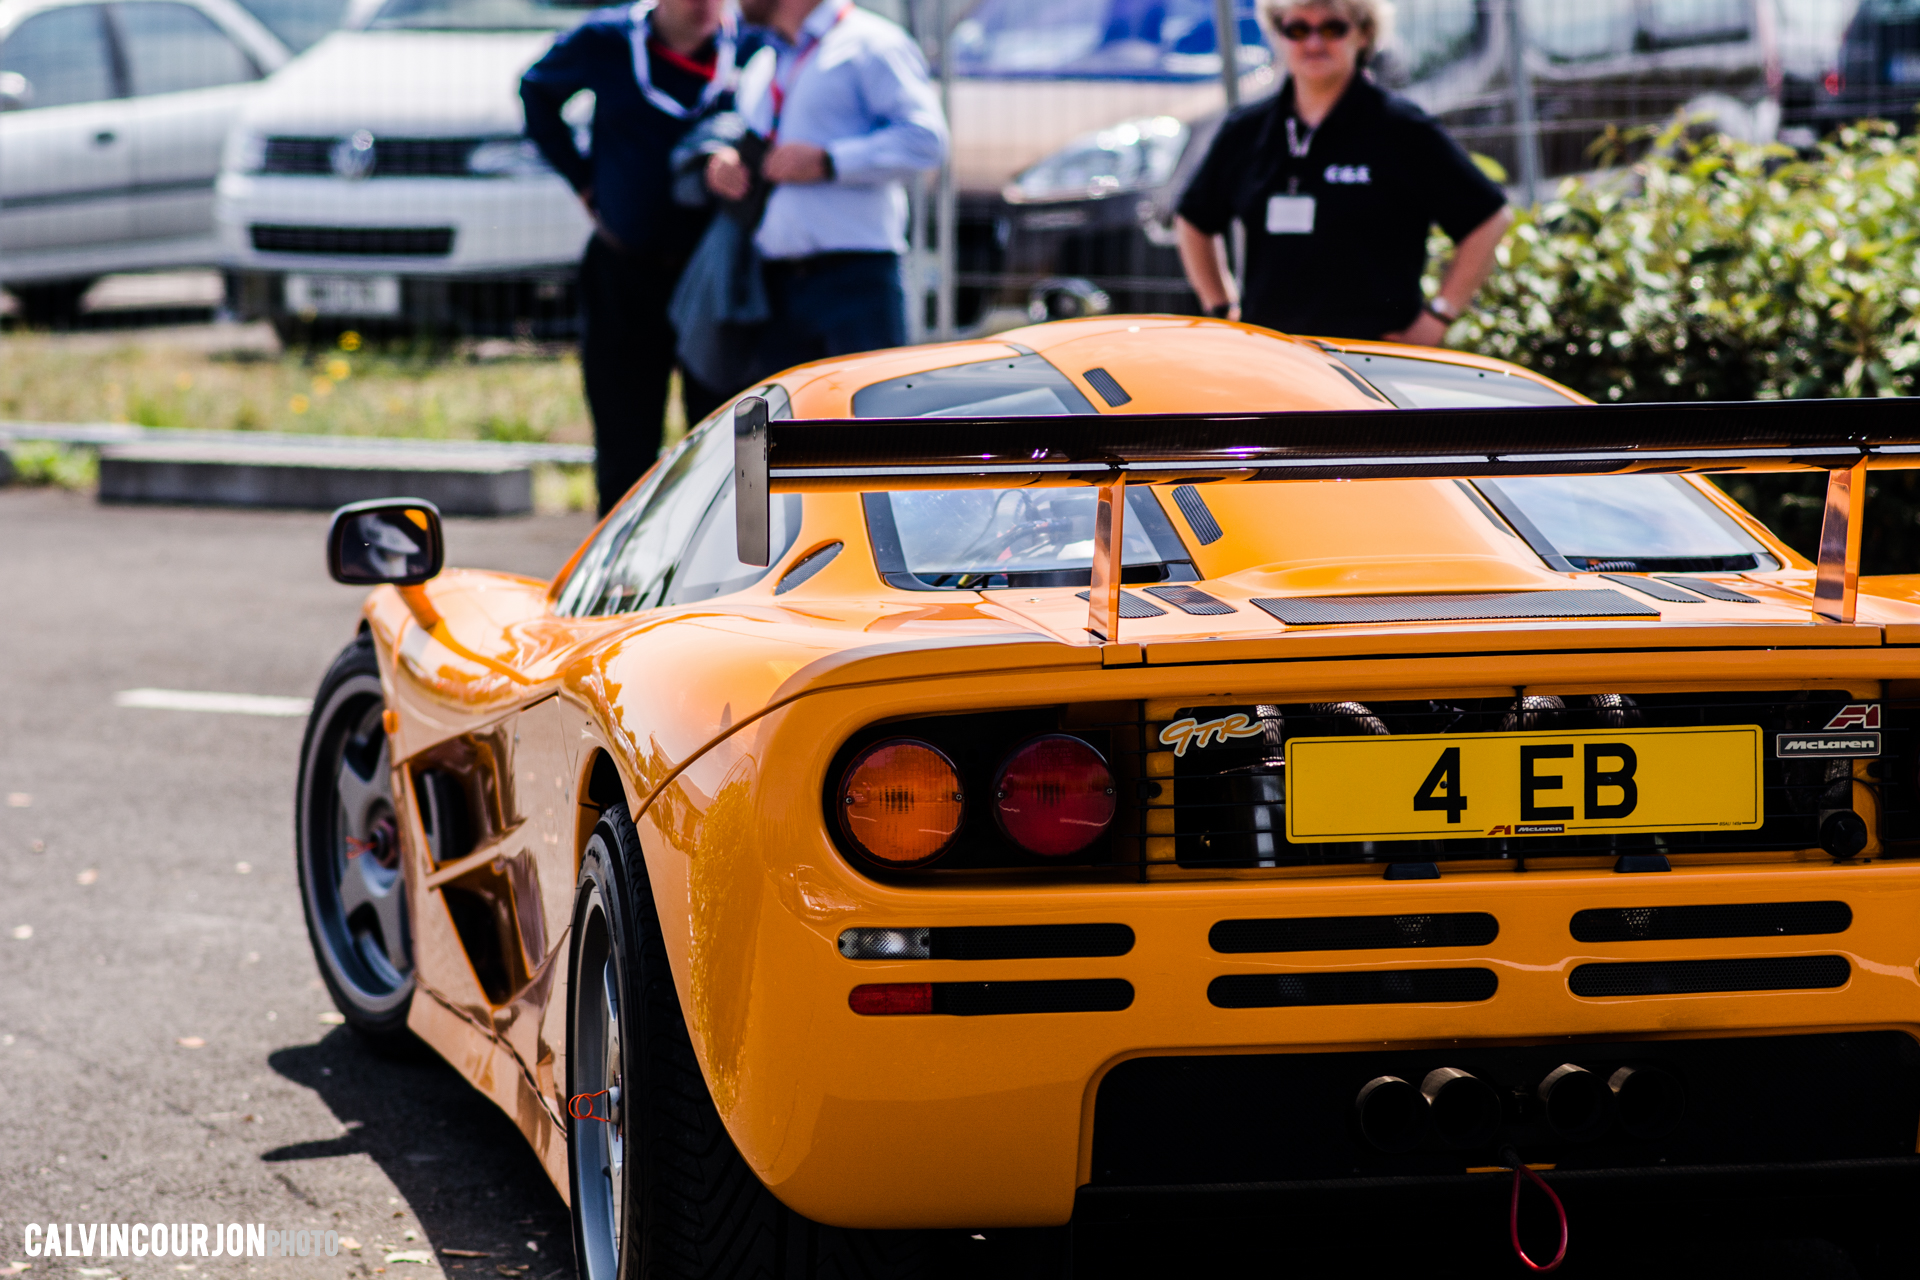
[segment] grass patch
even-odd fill
[[[29,332],[0,335],[0,419],[58,422],[128,422],[152,427],[590,444],[592,434],[575,357],[570,351],[528,348],[488,354],[485,348],[425,349],[373,346],[347,334],[336,347],[276,354],[255,335],[245,345],[208,349],[206,330],[184,329],[143,333],[55,335]]]
[[[98,477],[98,458],[95,450],[50,442],[20,442],[8,446],[5,452],[12,465],[12,483],[21,485],[52,486],[70,489],[87,489],[94,486]]]

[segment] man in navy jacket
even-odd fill
[[[596,224],[580,268],[583,381],[595,428],[599,505],[604,516],[658,455],[676,342],[666,309],[676,282],[712,213],[678,206],[671,197],[670,153],[695,118],[730,95],[740,52],[738,35],[724,0],[661,0],[597,12],[558,40],[521,80],[528,134],[554,169],[574,187]],[[561,111],[569,99],[585,89],[595,95],[590,154],[583,156]],[[690,423],[718,406],[729,388],[706,388],[683,376],[683,398]]]

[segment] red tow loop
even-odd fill
[[[594,1120],[606,1123],[611,1123],[611,1117],[597,1114],[594,1109],[594,1099],[604,1096],[611,1090],[602,1090],[592,1093],[584,1093],[570,1097],[567,1106],[569,1116],[576,1120]]]
[[[1566,1257],[1569,1241],[1568,1221],[1564,1206],[1553,1189],[1519,1158],[1517,1154],[1509,1150],[1505,1154],[1513,1172],[1510,1218],[1510,1242],[1516,1256],[1533,1273],[1549,1273],[1560,1267]],[[1557,1250],[1551,1260],[1543,1264],[1537,1263],[1525,1252],[1519,1237],[1519,1222],[1520,1195],[1523,1177],[1538,1187],[1547,1197],[1552,1204],[1559,1221],[1559,1241]]]

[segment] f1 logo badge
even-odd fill
[[[1865,730],[1878,730],[1881,726],[1881,709],[1879,703],[1865,704],[1848,704],[1835,714],[1825,727],[1827,731],[1852,729]]]

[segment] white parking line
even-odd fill
[[[267,716],[290,717],[306,716],[311,708],[311,700],[306,698],[247,694],[141,688],[117,692],[114,696],[114,704],[121,707]]]

